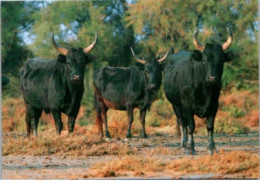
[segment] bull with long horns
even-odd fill
[[[202,118],[206,118],[206,122],[208,134],[208,149],[211,155],[216,150],[213,138],[214,126],[214,121],[218,108],[219,103],[218,103],[221,87],[221,81],[224,63],[231,60],[234,55],[230,52],[224,53],[230,46],[232,42],[232,31],[227,27],[228,34],[228,38],[226,42],[221,45],[221,44],[215,42],[202,45],[198,42],[197,37],[198,29],[196,29],[193,38],[193,42],[197,50],[189,51],[185,51],[183,50],[175,54],[169,55],[165,61],[164,76],[163,86],[167,98],[171,103],[177,118],[177,124],[181,134],[181,146],[187,154],[195,154],[193,134],[195,129],[194,114]]]
[[[67,49],[59,46],[54,39],[54,33],[52,33],[52,43],[56,50],[60,53],[55,60],[49,60],[37,58],[27,60],[19,73],[20,84],[22,91],[26,108],[26,117],[25,119],[28,137],[33,131],[36,138],[37,134],[37,130],[39,119],[43,110],[47,113],[51,112],[54,118],[57,133],[60,134],[63,127],[63,124],[61,118],[61,113],[65,113],[68,117],[68,125],[69,133],[73,132],[80,105],[84,90],[83,84],[85,67],[91,60],[89,54],[96,46],[98,38],[96,32],[95,39],[92,44],[85,48],[69,48]]]

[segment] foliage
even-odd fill
[[[170,47],[174,47],[176,53],[182,49],[193,49],[192,36],[197,25],[200,29],[199,40],[204,44],[211,41],[216,41],[221,43],[225,42],[227,37],[226,32],[226,26],[229,25],[233,32],[234,41],[230,49],[235,54],[235,59],[231,62],[226,64],[224,68],[223,81],[224,88],[232,86],[238,89],[252,89],[258,86],[258,63],[257,59],[258,55],[257,40],[258,25],[257,22],[257,0],[248,1],[244,0],[220,1],[217,2],[213,0],[205,1],[181,1],[177,0],[173,1],[161,0],[156,1],[150,0],[142,0],[129,5],[130,7],[128,11],[129,15],[126,17],[129,25],[134,27],[135,34],[142,50],[142,56],[148,56],[152,52],[157,55],[165,51]]]
[[[1,2],[1,11],[2,23],[1,32],[2,30],[1,37],[2,41],[1,45],[2,61],[1,61],[4,68],[2,69],[4,73],[11,73],[17,77],[17,71],[22,63],[27,57],[32,55],[31,51],[25,46],[24,41],[21,36],[21,34],[29,30],[34,20],[30,15],[39,9],[34,2],[24,2],[20,1],[18,2]]]

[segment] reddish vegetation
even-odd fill
[[[149,157],[131,156],[126,156],[119,159],[114,160],[106,162],[98,163],[94,165],[90,168],[92,174],[88,175],[91,177],[105,177],[109,173],[113,173],[113,176],[118,175],[124,175],[129,171],[134,173],[134,175],[144,176],[148,173],[151,172],[155,174],[157,172],[162,172],[165,174],[169,175],[169,174],[177,176],[177,175],[194,174],[213,173],[223,175],[233,175],[232,178],[240,178],[239,174],[243,174],[247,178],[259,178],[259,155],[241,151],[225,152],[221,151],[219,154],[215,154],[212,156],[202,156],[198,158],[187,157],[171,161],[164,161]]]
[[[47,155],[58,156],[71,156],[76,157],[97,156],[101,157],[107,155],[115,157],[112,161],[99,163],[91,167],[91,174],[85,174],[85,178],[94,177],[108,177],[129,176],[129,171],[132,177],[139,177],[156,176],[155,172],[161,176],[165,174],[170,175],[174,178],[178,178],[178,175],[214,173],[223,175],[228,174],[234,175],[234,178],[257,178],[259,167],[259,157],[256,153],[256,145],[250,144],[259,138],[244,136],[246,138],[234,137],[234,139],[242,139],[230,146],[228,146],[231,139],[222,135],[222,139],[216,137],[218,146],[226,149],[213,157],[207,156],[200,156],[206,154],[206,141],[198,136],[204,136],[206,131],[205,119],[195,117],[196,127],[196,144],[196,148],[203,148],[202,151],[198,149],[200,155],[196,157],[187,157],[182,155],[182,159],[176,158],[172,159],[167,157],[183,154],[178,147],[179,139],[177,140],[175,127],[176,119],[170,104],[165,100],[159,100],[155,101],[146,117],[146,129],[148,136],[147,140],[139,139],[141,131],[141,125],[139,119],[139,112],[136,108],[134,112],[134,122],[132,128],[132,132],[134,136],[133,140],[127,142],[123,141],[126,134],[128,122],[126,111],[108,110],[108,124],[111,135],[114,139],[107,142],[100,139],[96,125],[93,123],[94,113],[87,119],[85,113],[86,107],[82,106],[79,112],[73,135],[68,136],[67,125],[67,116],[62,115],[64,126],[61,136],[56,136],[54,121],[52,115],[43,113],[39,125],[39,138],[26,138],[25,117],[25,108],[22,98],[17,99],[7,98],[2,103],[2,127],[3,131],[2,150],[4,156],[9,155],[32,155],[43,156]],[[222,93],[220,97],[220,104],[215,123],[215,131],[218,133],[236,134],[258,129],[259,125],[258,96],[257,92],[242,91],[240,92]],[[239,151],[245,147],[248,149],[253,149],[254,153],[238,151],[230,152],[235,146]],[[90,123],[84,127],[79,124],[79,120],[88,122]],[[165,160],[159,160],[157,156],[169,158]],[[247,142],[250,147],[242,145]]]

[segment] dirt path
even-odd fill
[[[89,168],[94,164],[100,162],[108,162],[108,161],[120,158],[122,156],[115,155],[71,157],[49,156],[10,156],[2,156],[2,178],[5,179],[84,179],[89,178],[90,171]],[[189,157],[191,156],[184,155],[182,150],[180,148],[179,140],[176,136],[163,135],[152,135],[146,140],[135,137],[130,141],[114,139],[107,142],[108,148],[111,141],[117,144],[125,144],[134,149],[135,149],[137,155],[140,155],[145,157],[149,157],[166,161],[173,161],[185,157]],[[252,153],[259,153],[259,134],[256,130],[247,134],[233,135],[219,134],[215,135],[215,143],[218,150],[226,152],[233,151],[246,151]],[[235,175],[220,175],[213,173],[188,175],[183,173],[172,173],[166,172],[150,173],[146,173],[145,176],[139,175],[134,175],[130,172],[126,172],[125,174],[117,177],[117,179],[124,178],[158,178],[162,179],[181,178],[187,179],[210,178],[233,178]],[[197,151],[197,155],[191,158],[196,158],[207,155],[207,137],[205,136],[195,135],[195,148]],[[236,175],[236,178],[243,178],[243,175]]]

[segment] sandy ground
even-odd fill
[[[2,156],[2,179],[88,179],[91,172],[89,169],[93,164],[120,158],[120,156],[114,155],[94,156],[70,157],[48,156],[9,156]],[[177,136],[173,136],[166,134],[159,135],[151,135],[146,139],[142,139],[137,136],[127,141],[123,139],[114,139],[107,141],[108,147],[111,142],[115,142],[117,144],[125,144],[135,149],[138,155],[151,157],[167,161],[173,161],[185,157],[197,158],[208,154],[207,149],[207,136],[197,135],[194,136],[197,155],[193,156],[185,155],[180,148],[179,138]],[[258,131],[253,131],[247,134],[228,135],[226,134],[216,134],[214,137],[217,150],[221,150],[226,152],[231,151],[247,151],[251,153],[259,153],[259,135]],[[196,179],[225,178],[243,178],[243,175],[219,175],[214,173],[200,174],[170,173],[172,172],[145,173],[145,176],[139,176],[135,175],[131,172],[125,172],[122,176],[112,177],[113,179],[132,178],[139,179],[137,178],[168,179]]]

